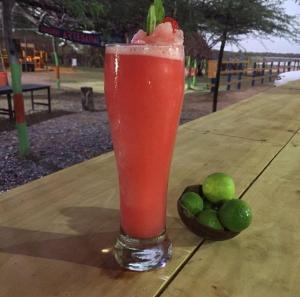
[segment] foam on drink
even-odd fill
[[[158,25],[153,32],[149,35],[141,29],[136,33],[132,39],[131,43],[126,46],[117,44],[106,48],[106,53],[125,55],[144,55],[165,58],[171,59],[182,60],[184,56],[183,41],[183,34],[182,30],[173,30],[172,24],[170,22],[166,22]]]

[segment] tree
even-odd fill
[[[285,13],[280,0],[250,0],[246,1],[242,0],[205,0],[203,1],[196,1],[195,7],[198,12],[197,18],[200,29],[210,33],[213,38],[221,43],[219,53],[213,100],[213,112],[217,111],[217,103],[219,88],[222,61],[225,46],[227,42],[233,42],[237,44],[242,35],[254,33],[268,37],[272,35],[284,37],[290,36],[293,30],[294,17]]]
[[[94,30],[102,34],[105,40],[109,41],[111,35],[123,35],[123,39],[130,37],[141,28],[145,29],[147,13],[149,7],[153,0],[132,0],[128,1],[120,0],[52,0],[15,0],[18,4],[30,18],[39,22],[42,16],[47,13],[46,20],[52,22],[52,25],[62,25],[70,29],[75,29]],[[197,32],[197,18],[194,17],[194,0],[163,0],[167,16],[172,16],[177,18],[183,30]]]

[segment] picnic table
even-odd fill
[[[38,84],[23,84],[22,87],[22,91],[23,93],[28,92],[30,92],[31,96],[31,100],[32,110],[36,109],[35,108],[35,105],[40,105],[47,106],[48,108],[48,112],[51,112],[51,102],[50,85]],[[8,115],[11,120],[14,118],[14,113],[12,101],[12,96],[11,96],[13,92],[12,88],[10,86],[6,86],[4,87],[0,87],[0,96],[2,95],[6,95],[8,108],[7,109],[3,108],[0,109],[0,114]],[[36,90],[47,90],[47,103],[43,102],[36,102],[34,98],[34,91],[38,91]]]
[[[300,104],[299,91],[287,88],[276,88],[255,96],[250,100],[243,101],[221,111],[182,125],[179,129],[169,185],[167,217],[167,229],[174,246],[172,261],[163,269],[142,273],[125,271],[116,264],[112,255],[112,248],[119,229],[119,203],[116,170],[113,153],[108,153],[16,188],[0,196],[0,297],[8,297],[97,297],[101,296],[146,297],[162,296],[167,297],[226,296],[235,297],[298,297],[300,290],[300,222],[299,218],[300,200]],[[233,239],[221,242],[206,241],[187,230],[180,220],[176,208],[176,201],[186,186],[200,183],[208,174],[217,171],[226,172],[234,177],[237,188],[237,195],[248,202],[252,206],[254,217],[251,227]]]

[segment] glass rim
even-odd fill
[[[170,48],[177,48],[181,47],[184,48],[184,45],[174,44],[140,44],[122,43],[107,43],[106,45],[105,43],[105,48],[110,47],[153,47]]]

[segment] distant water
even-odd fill
[[[281,73],[278,77],[281,79],[276,79],[274,82],[275,86],[280,86],[285,84],[291,81],[300,80],[300,71],[293,71],[289,72]]]

